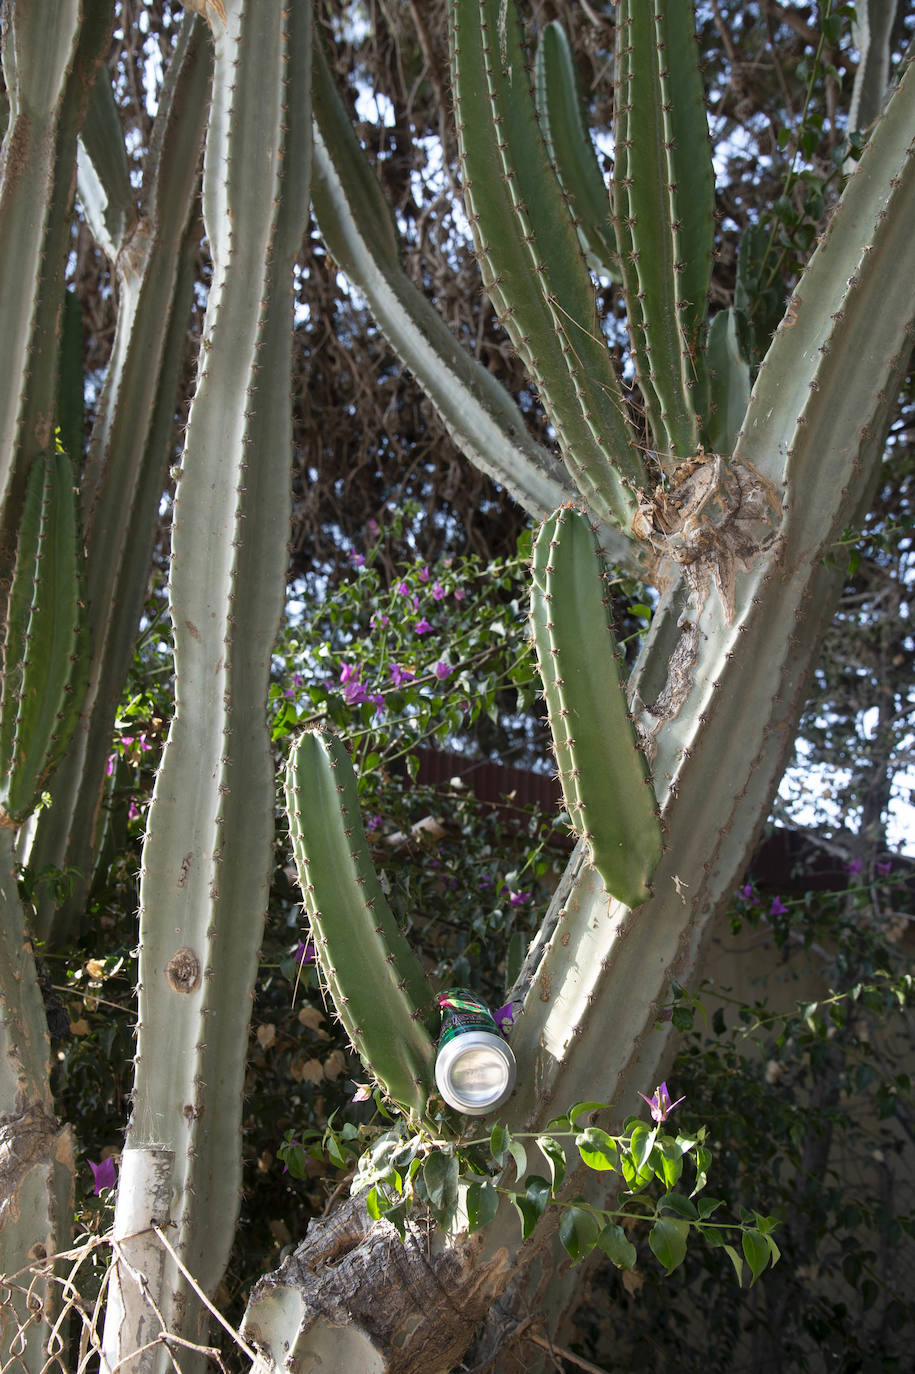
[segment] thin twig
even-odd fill
[[[240,1335],[207,1297],[183,1263],[159,1227],[153,1223],[152,1229],[168,1252],[186,1280],[209,1311],[223,1327],[236,1343],[253,1362],[257,1360],[257,1354],[244,1340]]]

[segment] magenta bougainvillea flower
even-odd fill
[[[659,1124],[664,1122],[676,1106],[686,1099],[682,1096],[672,1103],[666,1082],[657,1087],[651,1098],[640,1092],[638,1094],[649,1106],[653,1120]]]
[[[770,916],[782,915],[788,913],[788,909],[781,901],[780,897],[776,896],[771,903],[770,912]]]
[[[297,964],[301,966],[313,964],[316,962],[316,948],[312,941],[306,942],[300,939],[294,953],[294,957]]]
[[[421,635],[430,632],[433,628],[433,627],[424,616],[414,625],[414,630],[417,635]]]
[[[440,681],[444,681],[452,673],[452,667],[444,661],[441,660],[436,663],[434,670],[436,678]]]
[[[92,1160],[87,1160],[93,1175],[95,1195],[100,1195],[103,1190],[114,1187],[116,1183],[116,1169],[114,1156],[109,1156],[96,1164]]]

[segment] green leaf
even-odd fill
[[[471,1234],[483,1227],[495,1217],[499,1204],[499,1196],[494,1186],[488,1182],[474,1182],[467,1188],[466,1203],[468,1219],[468,1229]]]
[[[649,1234],[649,1245],[655,1255],[668,1274],[680,1265],[685,1257],[687,1239],[689,1231],[689,1221],[665,1216],[654,1222]]]
[[[527,1240],[548,1205],[551,1194],[550,1186],[545,1179],[535,1176],[527,1178],[525,1194],[512,1194],[512,1201],[521,1219],[522,1225],[522,1240]]]
[[[771,1254],[768,1238],[755,1229],[750,1229],[743,1232],[742,1237],[742,1249],[752,1274],[750,1284],[751,1288],[766,1267]]]
[[[510,1135],[506,1127],[498,1124],[492,1128],[490,1139],[490,1151],[493,1158],[500,1166],[504,1164],[505,1156],[510,1144]]]
[[[619,1158],[616,1144],[608,1133],[597,1127],[591,1126],[582,1131],[576,1142],[583,1162],[590,1168],[599,1171],[617,1170],[619,1166]]]
[[[642,1122],[632,1128],[629,1145],[629,1151],[633,1165],[637,1174],[641,1174],[648,1163],[657,1135],[657,1128],[649,1130]]]
[[[422,1176],[430,1206],[443,1227],[447,1227],[451,1222],[457,1203],[458,1163],[456,1156],[433,1152],[426,1160],[422,1170]]]
[[[743,1279],[743,1260],[733,1246],[726,1243],[723,1247],[733,1265],[739,1281],[742,1285]]]
[[[526,1172],[527,1168],[527,1155],[525,1147],[518,1141],[513,1139],[509,1141],[508,1150],[515,1164],[518,1179],[520,1180]]]
[[[621,1226],[614,1223],[608,1223],[600,1233],[597,1239],[597,1243],[616,1267],[621,1269],[632,1270],[635,1266],[637,1255],[636,1248],[626,1236]]]
[[[691,1200],[676,1192],[668,1192],[659,1201],[658,1205],[659,1209],[665,1208],[688,1221],[694,1221],[699,1219],[700,1214],[696,1206]]]
[[[588,1101],[583,1101],[575,1104],[570,1108],[568,1115],[570,1121],[574,1126],[580,1116],[590,1112],[608,1110],[608,1104],[602,1102]]]
[[[552,1189],[554,1193],[561,1187],[566,1171],[567,1163],[565,1153],[561,1144],[551,1137],[543,1135],[537,1138],[537,1145],[546,1158],[551,1174]]]
[[[559,1229],[560,1240],[573,1262],[578,1263],[593,1249],[597,1241],[599,1233],[598,1223],[593,1213],[577,1206],[573,1205],[563,1211]]]

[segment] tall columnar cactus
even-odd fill
[[[204,1336],[207,1313],[148,1228],[153,1218],[166,1225],[174,1249],[205,1292],[212,1293],[222,1274],[233,1237],[241,1179],[240,1128],[248,1023],[271,870],[275,779],[264,710],[272,646],[282,609],[290,506],[292,269],[305,230],[309,200],[311,23],[308,6],[272,0],[231,0],[210,11],[216,61],[204,165],[203,216],[213,265],[200,356],[174,510],[169,596],[175,644],[175,709],[155,787],[142,859],[139,961],[139,1018],[132,1114],[123,1153],[114,1230],[127,1263],[116,1265],[103,1340],[107,1366],[132,1356],[132,1368],[168,1366],[165,1347],[139,1352],[159,1331],[158,1319],[135,1282],[130,1265],[148,1275],[169,1330],[194,1340]]]
[[[749,374],[734,345],[733,316],[704,342],[710,235],[710,170],[691,26],[681,3],[623,6],[617,36],[618,148],[613,211],[633,352],[661,472],[674,470],[652,490],[634,466],[633,444],[581,279],[568,173],[554,177],[538,130],[513,5],[495,0],[452,0],[452,76],[468,209],[490,297],[542,391],[568,468],[593,518],[618,521],[653,557],[662,598],[628,690],[664,822],[664,853],[643,854],[640,871],[653,890],[614,901],[582,842],[570,864],[515,992],[525,1000],[511,1040],[519,1064],[518,1088],[505,1113],[511,1129],[537,1130],[575,1099],[601,1097],[628,1109],[638,1086],[653,1082],[666,1042],[654,1026],[672,977],[687,978],[710,918],[733,889],[782,773],[815,655],[842,576],[824,557],[843,528],[862,514],[876,483],[886,425],[911,351],[915,293],[915,155],[915,80],[906,72],[795,293],[739,420]],[[449,1298],[425,1317],[390,1291],[393,1258],[376,1231],[341,1260],[337,1230],[319,1231],[252,1295],[247,1325],[278,1368],[291,1350],[299,1368],[352,1354],[352,1367],[387,1371],[451,1367],[465,1323],[531,1261],[530,1301],[555,1318],[575,1281],[556,1273],[548,1232],[521,1251],[516,1218],[499,1216],[480,1236],[444,1249],[432,1261]],[[561,771],[575,773],[571,739],[548,629],[548,548],[568,516],[547,520],[534,553],[534,616]],[[632,760],[630,722],[598,725],[605,700],[584,706],[584,726]],[[598,596],[566,650],[581,658],[607,625]],[[359,1287],[384,1275],[394,1317],[386,1327]],[[571,813],[599,797],[599,785],[584,776],[567,791]],[[568,1184],[600,1204],[600,1174]],[[607,696],[620,695],[613,664],[603,678]],[[322,1254],[339,1266],[329,1282],[321,1274]],[[428,1357],[429,1343],[448,1353],[439,1366]]]
[[[780,775],[840,574],[822,556],[864,509],[877,478],[885,424],[911,347],[915,311],[915,80],[902,79],[797,289],[741,416],[749,373],[736,348],[733,316],[706,334],[710,174],[688,9],[679,0],[620,6],[616,38],[619,154],[603,238],[613,232],[626,293],[630,346],[658,462],[651,480],[602,336],[580,244],[578,166],[592,156],[567,108],[549,101],[545,139],[530,88],[516,15],[509,0],[452,0],[451,66],[468,210],[486,285],[521,356],[528,362],[560,444],[562,464],[543,456],[510,403],[463,358],[424,302],[406,288],[395,233],[321,66],[317,216],[339,258],[476,462],[488,462],[539,519],[548,518],[534,558],[534,621],[572,814],[583,835],[516,991],[525,998],[513,1042],[519,1087],[507,1108],[508,1125],[538,1129],[573,1099],[614,1097],[626,1111],[636,1088],[654,1079],[665,1038],[652,1029],[672,976],[686,977],[711,916],[732,889]],[[203,213],[213,264],[196,393],[178,482],[169,588],[175,638],[176,712],[156,785],[143,859],[135,1102],[122,1163],[115,1227],[120,1259],[112,1278],[103,1363],[158,1365],[159,1314],[179,1340],[203,1335],[200,1304],[150,1228],[154,1219],[205,1292],[213,1292],[233,1233],[248,1004],[255,972],[273,836],[273,773],[262,709],[285,571],[284,529],[288,514],[290,275],[307,218],[311,16],[279,0],[197,0],[213,27],[217,53],[207,131]],[[4,9],[4,69],[10,104],[0,185],[0,468],[5,572],[32,526],[32,463],[49,450],[57,411],[57,344],[77,132],[96,80],[110,9],[9,0]],[[264,1368],[426,1369],[450,1368],[466,1346],[473,1322],[527,1263],[515,1219],[500,1217],[469,1243],[422,1238],[407,1250],[350,1212],[319,1232],[253,1293],[246,1328]],[[182,275],[175,262],[195,241],[186,229],[202,103],[200,73],[161,123],[160,161],[153,160],[164,233],[127,192],[121,159],[105,153],[110,96],[98,89],[85,127],[81,198],[99,239],[120,260],[124,323],[86,479],[90,573],[103,600],[121,581],[114,561],[92,574],[94,551],[151,477],[111,479],[132,415],[153,449],[167,424]],[[370,883],[342,746],[313,735],[290,773],[294,833],[319,943],[352,1036],[397,1099],[422,1115],[429,1060],[423,989],[385,916],[350,902],[351,933],[336,953],[332,855],[339,855],[345,896]],[[15,1138],[19,1098],[33,1104],[40,1170],[0,1155],[0,1176],[26,1204],[0,1224],[3,1270],[31,1248],[55,1243],[43,1217],[68,1170],[66,1140],[50,1124],[43,1014],[13,873],[11,826],[2,826],[2,1145]],[[654,568],[661,596],[650,635],[627,690],[632,734],[600,595],[588,522],[616,527],[617,548],[632,563]],[[618,801],[575,755],[581,737],[610,749],[635,832],[621,828]],[[385,1041],[376,987],[385,976],[385,1009],[411,1049],[402,1060]],[[606,648],[601,682],[591,680],[577,640],[593,637]],[[553,1273],[541,1308],[558,1310],[567,1279]],[[552,1261],[545,1227],[534,1267],[548,1277]],[[584,513],[549,514],[576,490]],[[12,644],[23,644],[21,617],[11,617]],[[142,342],[156,355],[144,378]],[[569,1184],[585,1193],[599,1174]]]

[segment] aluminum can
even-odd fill
[[[516,1065],[513,1053],[501,1035],[487,1006],[472,990],[454,987],[439,994],[438,1000],[442,1013],[442,1023],[435,1068],[436,1085],[446,1103],[460,1113],[473,1116],[485,1115],[503,1104],[513,1091],[516,1078]]]

